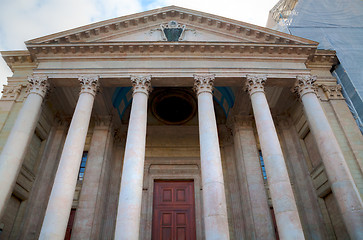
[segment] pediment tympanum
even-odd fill
[[[171,40],[167,40],[165,29],[169,27],[173,24],[177,24],[179,29],[168,30],[170,35],[182,33],[177,37],[177,41],[188,42],[229,42],[285,44],[293,45],[316,44],[314,41],[309,40],[250,24],[210,14],[173,6],[169,6],[136,14],[120,17],[88,25],[62,32],[31,40],[25,43],[29,46],[36,44],[56,44],[79,43],[124,42],[166,42]]]

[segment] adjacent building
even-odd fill
[[[267,27],[319,42],[318,49],[327,49],[336,51],[339,63],[331,69],[332,74],[336,77],[338,83],[342,88],[342,92],[351,111],[362,133],[363,131],[363,46],[363,2],[359,0],[342,0],[324,1],[302,0],[280,0],[270,12],[269,19],[267,23]]]

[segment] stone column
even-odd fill
[[[248,191],[246,194],[248,195],[250,208],[252,213],[254,229],[256,239],[266,240],[269,239],[275,239],[275,235],[270,214],[270,210],[268,205],[268,201],[264,184],[260,161],[252,125],[252,119],[240,116],[236,116],[234,126],[234,144],[236,156],[236,160],[239,164],[237,166],[243,165],[245,172],[245,176],[240,176],[244,177],[247,184]],[[242,171],[239,168],[238,171]]]
[[[95,239],[92,233],[97,232],[92,228],[96,228],[95,223],[97,214],[96,208],[102,207],[98,201],[101,184],[102,173],[105,166],[104,162],[107,161],[107,146],[109,143],[109,136],[111,129],[111,119],[107,117],[96,119],[96,124],[93,133],[85,171],[85,174],[80,195],[79,203],[77,209],[71,237],[72,240]]]
[[[117,215],[115,235],[115,239],[120,240],[138,240],[139,238],[140,219],[142,199],[145,152],[147,118],[148,95],[151,88],[151,76],[132,76],[131,79],[133,87],[133,97],[130,116],[126,143],[120,190]]]
[[[194,88],[196,91],[198,99],[198,111],[199,125],[200,143],[201,165],[203,196],[203,206],[205,230],[206,239],[211,240],[225,240],[229,239],[229,231],[227,213],[225,192],[222,168],[219,142],[214,109],[212,92],[214,80],[214,75],[194,75],[195,81]]]
[[[352,239],[363,239],[363,205],[362,200],[350,174],[349,169],[345,161],[343,154],[322,108],[314,90],[313,84],[316,80],[316,76],[306,75],[298,76],[297,79],[295,90],[300,96],[310,128],[318,146],[319,152],[325,167],[332,191],[335,197],[349,234]]]
[[[92,110],[95,96],[98,88],[98,76],[81,76],[79,80],[81,84],[81,89],[79,97],[68,132],[57,171],[42,227],[39,239],[46,240],[50,239],[55,240],[64,240],[66,229],[70,212],[72,206],[73,198],[77,182],[79,169]]]
[[[28,79],[29,83],[29,93],[10,133],[0,156],[0,183],[1,187],[0,196],[0,220],[3,215],[5,210],[6,204],[12,193],[18,175],[21,168],[28,145],[34,133],[40,113],[42,103],[48,89],[47,76],[34,75]]]
[[[281,239],[304,239],[304,236],[296,204],[283,155],[277,134],[266,98],[264,91],[264,85],[266,80],[266,76],[260,75],[248,75],[247,77],[246,88],[250,95],[258,134],[260,142],[266,170],[267,178],[276,219],[279,235]]]

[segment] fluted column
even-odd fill
[[[138,240],[139,238],[140,219],[142,199],[145,152],[147,118],[147,109],[148,97],[151,86],[151,76],[132,76],[131,79],[133,87],[133,97],[129,122],[125,151],[124,160],[118,205],[115,235],[115,239],[134,240]]]
[[[354,183],[348,167],[342,152],[327,118],[326,117],[314,90],[313,84],[316,80],[316,76],[307,75],[297,76],[297,81],[295,86],[295,90],[299,95],[303,104],[306,116],[312,133],[316,141],[320,155],[324,164],[329,181],[331,184],[331,188],[337,202],[345,223],[347,229],[351,239],[363,239],[363,204],[359,193]]]
[[[201,165],[203,196],[203,208],[206,240],[225,240],[229,239],[229,232],[224,184],[219,143],[212,94],[214,79],[214,75],[194,75],[195,81],[194,87],[197,93],[198,101],[198,111],[199,127],[200,143]]]
[[[67,225],[70,212],[72,206],[73,198],[77,182],[79,169],[91,115],[95,96],[98,88],[98,76],[81,76],[79,80],[81,84],[81,89],[79,97],[68,132],[64,146],[50,197],[48,204],[39,239],[46,240],[63,240],[65,235]]]
[[[266,80],[266,76],[260,75],[248,75],[247,78],[246,87],[250,95],[258,134],[260,142],[266,170],[267,178],[276,219],[279,235],[281,239],[304,239],[304,236],[298,213],[296,204],[282,151],[270,111],[264,91],[264,85]]]
[[[41,105],[46,94],[48,87],[47,76],[39,76],[32,76],[28,78],[29,84],[29,93],[9,135],[0,156],[0,184],[1,188],[0,195],[0,220],[3,215],[5,210],[6,204],[13,190],[18,175],[22,165],[29,142],[34,133],[41,109]]]

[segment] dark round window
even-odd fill
[[[155,93],[155,96],[152,101],[152,112],[155,117],[161,121],[167,124],[182,124],[190,120],[194,116],[196,109],[196,105],[195,100],[192,95],[188,91],[172,89],[165,89],[159,90]]]

